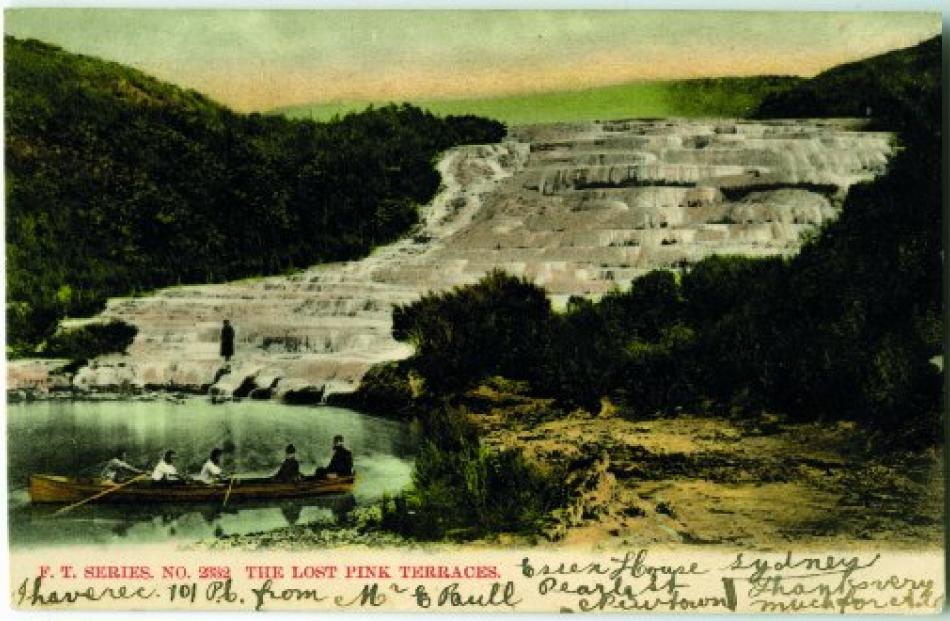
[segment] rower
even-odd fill
[[[313,478],[333,478],[341,476],[353,476],[353,459],[352,452],[344,446],[344,439],[342,435],[336,435],[333,439],[333,454],[327,467],[318,467]]]
[[[132,475],[145,473],[144,471],[131,465],[127,461],[127,453],[124,449],[120,449],[116,453],[114,457],[107,462],[102,471],[100,477],[105,482],[117,483],[126,480]]]
[[[196,480],[209,485],[218,482],[222,479],[221,457],[223,453],[222,449],[216,447],[210,452],[209,459],[205,462],[196,478]]]
[[[164,454],[162,460],[157,464],[152,473],[151,478],[154,482],[180,482],[183,480],[173,463],[177,453],[173,450],[167,450]]]

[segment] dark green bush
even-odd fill
[[[511,277],[498,270],[491,272],[475,285],[457,288],[449,292],[427,295],[412,304],[396,307],[393,314],[393,336],[398,340],[413,343],[416,351],[412,364],[425,381],[427,390],[438,392],[462,390],[489,376],[498,375],[514,379],[528,379],[533,368],[542,362],[545,346],[544,340],[552,317],[550,303],[542,289],[522,279]]]
[[[356,391],[349,393],[332,393],[327,396],[327,404],[346,407],[391,418],[411,419],[415,413],[413,407],[413,394],[410,382],[408,365],[401,361],[375,364],[363,377]]]
[[[109,353],[124,352],[132,342],[138,331],[136,327],[118,320],[113,320],[106,323],[91,323],[77,328],[57,331],[46,343],[45,354],[55,357],[69,358],[73,360],[85,360]]]
[[[544,524],[546,515],[564,503],[566,498],[562,478],[553,473],[544,473],[526,461],[519,452],[511,450],[496,452],[474,443],[467,443],[456,450],[446,450],[429,441],[423,447],[416,459],[412,489],[384,509],[383,526],[422,540],[467,539],[502,532],[526,534],[535,534]]]

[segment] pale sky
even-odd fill
[[[813,75],[830,66],[919,42],[940,32],[940,16],[934,13],[792,13],[609,11],[395,11],[14,9],[5,11],[5,33],[54,43],[67,50],[121,62],[178,85],[196,89],[238,110],[247,111],[310,103],[476,97],[527,92],[569,90],[648,79],[767,74]]]

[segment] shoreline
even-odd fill
[[[935,516],[943,506],[941,473],[935,471],[943,451],[939,447],[923,455],[904,454],[872,459],[861,453],[862,433],[850,424],[821,425],[789,422],[775,416],[746,421],[719,416],[681,413],[657,418],[633,419],[613,408],[594,414],[578,411],[534,418],[525,414],[544,405],[529,399],[513,405],[511,396],[484,391],[466,400],[484,446],[491,451],[517,450],[539,467],[564,470],[568,504],[550,513],[537,533],[519,535],[506,533],[428,542],[405,538],[384,528],[377,517],[387,499],[377,499],[359,507],[355,518],[338,525],[316,522],[193,542],[204,547],[249,549],[291,547],[318,548],[343,545],[387,545],[396,541],[418,545],[569,547],[573,545],[658,546],[695,546],[708,549],[753,546],[762,550],[856,548],[884,545],[897,550],[926,549],[939,544],[939,521]],[[203,395],[175,391],[83,392],[56,390],[40,393],[33,402],[170,402],[184,404]],[[359,413],[390,420],[395,418],[360,409]],[[872,506],[879,508],[873,515],[865,510]]]

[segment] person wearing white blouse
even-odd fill
[[[173,464],[176,454],[175,450],[167,450],[164,454],[162,459],[155,467],[151,476],[152,480],[158,482],[174,482],[183,480],[176,468]]]
[[[206,484],[212,484],[218,482],[222,477],[221,457],[223,453],[222,449],[218,448],[213,448],[208,459],[203,465],[200,472],[195,479]]]

